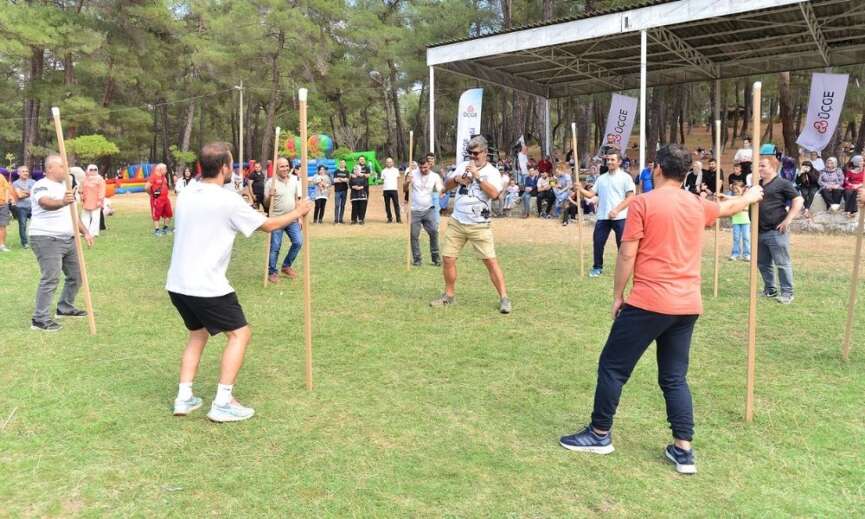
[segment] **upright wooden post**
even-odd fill
[[[408,183],[406,205],[406,217],[408,232],[408,239],[406,247],[406,270],[410,272],[411,266],[411,225],[412,215],[411,211],[412,189],[412,180],[409,175],[413,175],[411,168],[411,166],[413,159],[413,129],[409,136],[409,154],[408,163],[406,167],[406,174],[404,175],[403,184]]]
[[[305,361],[305,379],[307,390],[313,390],[312,358],[312,307],[311,284],[311,250],[308,212],[303,218],[303,254],[304,308]],[[304,201],[308,196],[308,154],[307,131],[307,89],[301,88],[298,92],[300,124],[301,156],[301,183]]]
[[[752,249],[750,269],[750,281],[749,286],[750,294],[748,328],[747,369],[745,418],[747,422],[751,422],[753,418],[756,354],[757,304],[758,268],[757,264],[758,254],[759,202],[751,205],[751,245]],[[753,147],[752,156],[752,185],[759,185],[759,173],[761,126],[761,82],[755,82],[753,86],[753,106],[752,143]]]
[[[716,188],[715,192],[716,196],[716,200],[720,200],[720,194],[722,190],[721,169],[721,140],[720,133],[721,129],[720,110],[720,100],[721,96],[720,85],[720,80],[716,80],[715,85],[715,104],[714,108],[715,122],[715,141],[714,145],[715,151],[716,171],[715,176]],[[720,250],[720,244],[719,240],[720,234],[720,220],[716,218],[714,234],[714,261],[713,296],[717,299],[719,290]]]
[[[580,277],[585,277],[586,274],[584,266],[584,252],[583,229],[583,215],[581,201],[581,193],[579,189],[577,191],[577,209],[578,219],[577,223],[578,229],[578,244],[579,266]],[[580,182],[579,169],[579,159],[577,149],[576,122],[571,122],[572,138],[572,155],[574,162],[574,184],[576,185]]]
[[[280,127],[277,126],[275,130],[274,149],[272,163],[272,170],[271,183],[272,189],[277,179],[277,162],[279,154],[278,150],[280,134]],[[269,256],[271,251],[270,246],[272,233],[268,233],[265,242],[265,253],[264,272],[263,285],[266,289],[268,285],[269,267]],[[273,215],[273,207],[274,201],[273,197],[270,197],[269,204],[268,216]],[[269,197],[269,193],[265,193],[265,197]],[[277,232],[282,232],[282,230],[278,230]]]
[[[242,177],[243,174],[244,152],[244,123],[243,110],[244,106],[243,99],[243,83],[242,79],[239,88],[239,153],[238,157],[239,163],[239,172]],[[254,203],[254,200],[249,201]]]
[[[846,362],[849,357],[854,312],[856,301],[857,286],[859,282],[859,276],[861,261],[863,238],[863,232],[865,232],[865,208],[860,207],[858,218],[856,246],[853,269],[851,277],[850,292],[847,309],[847,320],[845,330],[845,334],[842,349],[842,358]]]
[[[69,206],[72,221],[74,242],[78,261],[87,314],[90,333],[92,335],[96,335],[96,326],[91,293],[83,249],[79,230],[80,220],[77,206],[77,202],[73,201]],[[58,107],[52,107],[52,113],[58,144],[58,146],[66,176],[66,183],[67,189],[72,190],[72,180],[60,117],[60,112]],[[12,175],[10,171],[10,181]]]

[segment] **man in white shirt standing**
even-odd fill
[[[67,173],[60,155],[52,154],[45,159],[45,176],[34,184],[31,191],[32,217],[29,232],[30,244],[40,266],[41,275],[30,329],[51,332],[57,331],[62,327],[50,316],[50,306],[59,281],[61,270],[65,275],[65,284],[55,312],[58,317],[86,317],[87,313],[74,307],[73,303],[80,285],[80,267],[74,241],[74,232],[81,232],[89,247],[93,245],[93,238],[81,221],[74,223],[68,205],[75,202],[73,192],[67,189],[66,180]]]
[[[448,177],[443,188],[447,191],[457,188],[454,210],[445,233],[445,242],[443,250],[443,275],[445,283],[445,292],[437,299],[431,302],[431,306],[444,306],[454,304],[455,286],[457,277],[456,260],[464,246],[469,243],[483,260],[500,298],[500,312],[506,314],[511,313],[511,302],[508,297],[503,274],[497,262],[491,225],[491,201],[497,199],[503,188],[501,176],[498,170],[488,162],[488,148],[486,140],[483,136],[475,136],[468,142],[467,151],[472,159],[459,165]]]
[[[393,214],[391,211],[391,203],[392,203],[397,223],[401,223],[401,219],[398,192],[398,186],[400,174],[398,169],[394,165],[393,159],[388,157],[385,162],[385,167],[380,174],[383,181],[383,196],[387,219],[387,223],[393,223]]]
[[[294,211],[297,202],[302,196],[302,185],[297,176],[289,174],[290,168],[288,160],[280,157],[277,162],[277,171],[275,176],[268,180],[265,186],[265,197],[264,206],[271,216],[280,216]],[[277,263],[283,238],[283,233],[287,234],[291,242],[291,246],[282,264],[281,272],[291,279],[295,279],[297,275],[292,266],[303,245],[303,237],[300,221],[296,220],[289,223],[283,228],[271,233],[271,238],[269,262],[269,281],[274,284],[279,282]]]
[[[411,189],[411,230],[410,239],[412,255],[412,265],[418,267],[422,265],[422,257],[419,242],[421,226],[427,233],[430,240],[430,250],[432,263],[436,266],[441,266],[438,238],[438,224],[439,220],[437,204],[438,193],[443,191],[443,183],[440,176],[436,173],[431,171],[429,162],[426,158],[422,158],[416,170],[411,170],[404,187],[405,190]]]
[[[621,169],[621,153],[614,148],[606,157],[608,172],[600,175],[593,185],[590,191],[577,184],[583,196],[590,198],[597,197],[596,206],[597,219],[593,235],[594,265],[588,276],[597,277],[603,273],[603,260],[604,250],[611,231],[615,233],[617,247],[621,247],[621,242],[627,216],[627,208],[633,198],[636,188],[632,177],[626,172]]]
[[[225,276],[237,231],[248,237],[256,230],[267,232],[280,230],[309,212],[313,205],[310,201],[301,202],[296,209],[276,217],[267,218],[255,210],[240,197],[223,188],[224,180],[231,175],[232,154],[227,143],[211,143],[204,146],[199,155],[202,168],[201,180],[186,187],[178,197],[175,224],[175,237],[166,286],[169,296],[189,331],[189,335],[181,363],[178,394],[174,402],[174,416],[184,416],[201,407],[203,400],[193,395],[192,384],[204,349],[210,336],[225,332],[229,340],[223,354],[217,393],[207,417],[216,422],[242,421],[252,417],[255,410],[241,405],[231,394],[251,335],[250,329],[236,295]]]

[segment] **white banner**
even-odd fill
[[[460,97],[458,111],[457,138],[456,147],[457,153],[455,162],[457,165],[469,159],[467,152],[467,146],[471,137],[480,133],[481,129],[481,116],[483,89],[481,88],[466,90]]]
[[[625,96],[617,94],[613,94],[605,132],[604,144],[614,146],[623,152],[627,147],[628,141],[635,123],[637,110],[638,98]]]
[[[845,97],[849,74],[839,74],[813,73],[812,78],[807,116],[803,130],[796,142],[806,150],[820,152],[828,145],[839,122]],[[791,155],[791,150],[786,150],[787,154]]]

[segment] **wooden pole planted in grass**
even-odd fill
[[[276,127],[275,131],[274,148],[272,163],[271,189],[275,189],[275,183],[277,180],[277,162],[279,154],[278,150],[280,134],[280,127]],[[265,244],[265,255],[264,272],[263,285],[266,289],[268,285],[269,269],[269,261],[271,237],[271,233],[267,233]],[[268,216],[272,216],[273,212],[273,206],[274,202],[273,197],[269,197],[269,193],[264,194],[269,200],[269,205]],[[280,229],[278,232],[282,232]]]
[[[714,144],[715,152],[716,170],[715,177],[715,191],[716,201],[720,200],[720,194],[722,190],[721,167],[721,140],[720,133],[721,129],[720,110],[720,80],[716,80],[715,87],[715,104],[714,108],[715,122],[715,140]],[[714,261],[713,297],[717,298],[719,289],[720,251],[720,220],[716,218],[714,234]]]
[[[749,286],[750,294],[748,328],[747,363],[747,370],[745,416],[746,422],[751,422],[753,418],[754,390],[756,361],[757,293],[758,273],[757,260],[759,217],[759,203],[754,203],[751,207],[751,245],[752,249],[750,269],[750,281]],[[752,185],[756,185],[759,181],[760,145],[761,131],[761,82],[754,82],[752,98],[753,99],[752,152]]]
[[[863,239],[863,232],[865,232],[865,208],[860,208],[858,218],[856,246],[853,269],[851,277],[850,294],[848,302],[848,311],[843,344],[842,349],[842,358],[846,362],[849,357],[854,311],[856,300],[857,286],[859,282],[859,277]]]
[[[303,234],[303,254],[304,308],[305,361],[305,379],[307,390],[313,390],[312,359],[312,325],[311,264],[309,218],[307,213],[303,218],[302,230]],[[308,196],[308,154],[307,131],[307,89],[301,88],[298,92],[300,124],[301,156],[301,182],[304,201]]]
[[[406,217],[408,232],[408,239],[406,247],[406,269],[408,272],[411,268],[411,224],[412,216],[411,211],[412,185],[412,178],[408,175],[414,175],[411,169],[411,165],[413,160],[413,131],[410,131],[409,140],[409,146],[408,163],[406,167],[406,173],[403,180],[403,189],[406,190],[406,184],[407,182]]]
[[[580,277],[585,277],[586,274],[584,266],[584,252],[583,229],[583,215],[581,201],[581,192],[577,188],[577,210],[578,218],[577,222],[578,232],[578,244],[579,266]],[[576,122],[571,122],[572,138],[572,155],[574,163],[574,184],[576,185],[580,183],[579,166],[579,161],[577,149]]]
[[[69,206],[72,221],[74,242],[78,261],[86,308],[90,333],[92,335],[96,335],[96,326],[91,293],[85,260],[79,229],[80,222],[77,205],[77,202],[73,201]],[[58,107],[52,107],[52,112],[59,150],[66,175],[66,183],[67,189],[72,190],[72,181],[65,144],[60,117],[60,112]]]

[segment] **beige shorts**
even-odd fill
[[[444,238],[444,245],[442,251],[442,256],[457,258],[465,245],[469,243],[482,259],[494,259],[496,256],[494,244],[493,234],[489,223],[468,225],[462,224],[451,217],[448,223]]]

